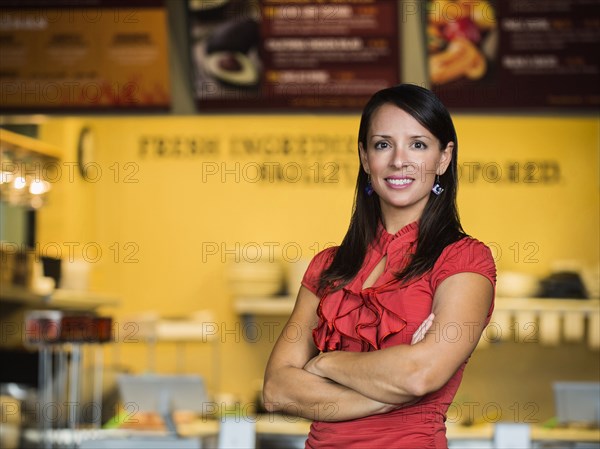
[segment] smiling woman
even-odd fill
[[[265,374],[264,398],[267,409],[289,411],[291,403],[299,415],[313,420],[306,448],[447,448],[444,424],[447,410],[459,386],[465,366],[491,316],[496,273],[491,251],[482,243],[466,235],[461,226],[456,208],[457,158],[458,143],[452,121],[446,109],[430,91],[414,85],[400,85],[377,92],[366,105],[361,119],[358,142],[359,167],[354,210],[348,231],[340,246],[328,248],[315,256],[305,272],[294,309],[287,326],[303,329],[302,338],[292,341],[285,338],[285,327],[272,352]],[[445,331],[453,329],[452,338]]]
[[[448,142],[443,150],[438,139],[414,118],[408,113],[393,104],[384,104],[374,113],[366,147],[359,143],[361,162],[374,191],[378,194],[381,206],[389,224],[393,221],[399,220],[397,227],[406,219],[413,221],[419,217],[430,196],[435,177],[443,174],[451,161],[454,142]]]

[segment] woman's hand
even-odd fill
[[[427,331],[431,328],[433,321],[435,317],[434,313],[430,313],[430,314],[421,324],[418,329],[414,332],[411,342],[411,346],[419,342],[424,338]]]
[[[318,370],[317,365],[319,359],[324,356],[325,353],[321,353],[319,354],[308,361],[303,368],[306,372],[307,371],[312,374],[319,375],[320,375]]]

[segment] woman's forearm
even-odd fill
[[[388,412],[398,407],[395,405],[373,400],[349,388],[338,384],[332,381],[308,372],[302,369],[290,366],[279,370],[273,375],[266,379],[264,389],[264,398],[266,410],[281,412],[313,420],[324,421],[343,421]]]
[[[304,369],[319,376],[327,378],[339,384],[347,387],[375,401],[383,401],[399,405],[408,405],[418,400],[420,395],[413,389],[408,388],[411,384],[411,378],[418,379],[418,374],[415,369],[408,369],[415,364],[410,362],[410,358],[406,352],[402,358],[402,373],[390,368],[389,364],[380,365],[376,359],[380,356],[381,352],[336,352],[322,353],[312,359],[305,365]],[[412,337],[411,346],[420,342],[431,327],[435,316],[432,312],[421,324]],[[389,380],[399,375],[403,377],[404,382],[394,382]],[[397,351],[409,351],[410,346],[401,346]]]
[[[397,407],[383,401],[375,401],[349,388],[303,369],[307,363],[319,353],[312,338],[312,329],[317,325],[318,319],[316,311],[320,299],[305,287],[301,287],[292,315],[274,348],[266,368],[263,389],[263,397],[267,410],[281,412],[319,421],[341,421],[359,418],[390,411]],[[292,341],[286,338],[288,328],[293,327],[293,331],[301,330],[300,339]]]
[[[418,374],[411,374],[409,369],[410,363],[406,358],[400,370],[394,371],[382,356],[381,351],[369,352],[356,352],[334,351],[321,354],[310,361],[305,368],[312,373],[329,379],[336,383],[347,387],[375,401],[385,401],[389,403],[400,405],[412,401],[419,396],[416,390],[410,390],[410,376],[417,378]],[[403,376],[403,381],[394,381],[395,376]],[[402,349],[409,349],[408,345]]]
[[[483,330],[492,299],[493,287],[486,278],[476,273],[460,273],[451,276],[442,282],[438,288],[434,299],[435,324],[418,344],[410,345],[398,345],[374,351],[360,352],[334,351],[320,354],[309,361],[304,368],[312,373],[332,380],[376,401],[384,400],[388,403],[404,403],[407,397],[414,396],[419,397],[439,389],[447,382],[467,359],[475,348]]]

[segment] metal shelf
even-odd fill
[[[72,290],[58,289],[54,290],[50,295],[42,295],[23,287],[13,286],[2,286],[0,289],[0,300],[3,302],[17,304],[33,308],[71,310],[93,310],[99,307],[106,306],[116,306],[120,304],[119,299],[110,295],[88,292],[84,292]]]
[[[0,144],[8,149],[19,152],[30,153],[34,153],[41,156],[54,159],[60,159],[61,152],[57,147],[39,140],[4,129],[0,129]]]

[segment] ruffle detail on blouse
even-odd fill
[[[380,292],[398,291],[399,285],[398,281],[393,278],[383,284],[363,289],[360,282],[353,282],[334,294],[328,295],[321,299],[317,311],[319,323],[313,331],[313,340],[320,351],[324,352],[338,350],[345,350],[350,346],[354,348],[360,345],[363,351],[376,350],[380,349],[387,338],[400,332],[407,326],[407,321],[384,304],[379,297]],[[407,262],[406,251],[411,248],[416,239],[418,230],[418,223],[414,222],[405,226],[395,234],[389,234],[380,223],[377,232],[377,240],[371,249],[394,258],[397,262],[399,256]],[[389,253],[390,249],[395,252],[392,257]]]
[[[389,233],[385,228],[381,222],[378,223],[376,233],[376,239],[372,246],[376,249],[385,249],[389,244],[394,242],[407,244],[409,245],[417,241],[418,229],[418,221],[414,221],[404,226],[394,234]]]
[[[355,292],[347,288],[343,288],[343,295],[330,296],[321,302],[318,308],[319,324],[313,331],[313,338],[320,351],[324,352],[344,349],[344,339],[349,339],[360,343],[364,350],[380,349],[385,339],[400,332],[406,327],[407,323],[402,317],[388,308],[379,300],[378,293],[388,290],[389,284],[381,287],[365,289],[359,292]]]

